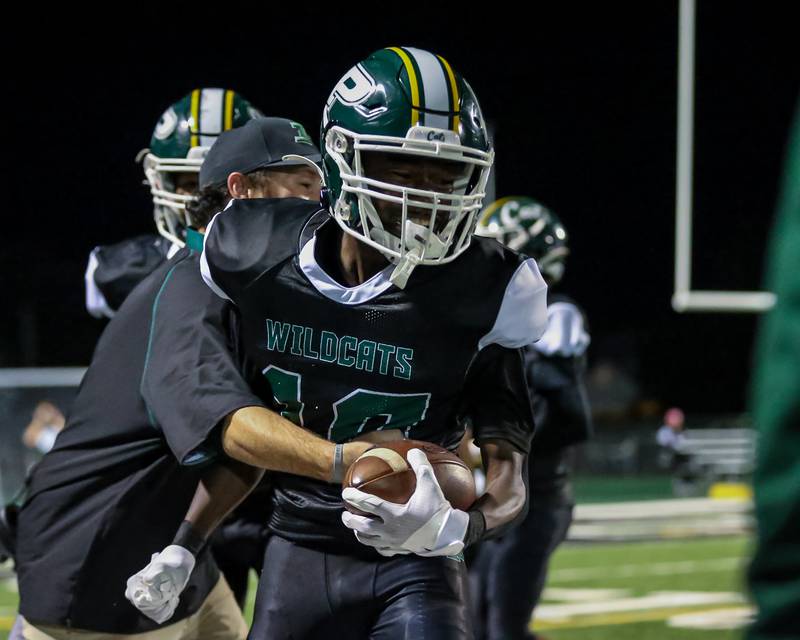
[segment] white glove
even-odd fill
[[[195,564],[195,556],[182,546],[170,545],[160,552],[152,555],[150,564],[127,580],[126,597],[142,614],[160,624],[170,619],[179,603],[180,595],[185,588]]]
[[[375,547],[378,552],[387,556],[403,553],[412,553],[423,556],[449,556],[457,554],[463,550],[469,517],[466,512],[453,508],[445,498],[437,481],[432,467],[423,451],[419,449],[411,449],[406,457],[416,476],[416,489],[406,504],[396,504],[353,488],[345,488],[342,494],[344,500],[361,511],[373,514],[378,518],[355,515],[347,511],[342,514],[343,523],[355,532],[357,539],[363,544]]]
[[[576,357],[581,356],[586,350],[591,342],[590,337],[585,328],[582,314],[575,305],[567,302],[557,302],[548,306],[548,322],[546,330],[539,340],[533,344],[534,349],[545,356]]]

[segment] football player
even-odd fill
[[[110,245],[98,246],[91,252],[85,275],[85,301],[88,313],[97,318],[111,318],[137,284],[185,244],[186,230],[189,226],[187,208],[195,199],[198,186],[198,173],[208,150],[220,133],[240,126],[263,114],[233,89],[197,88],[169,106],[160,118],[153,132],[149,147],[139,153],[154,205],[154,217],[158,233],[139,236]]]
[[[524,359],[537,429],[529,464],[530,510],[521,524],[501,538],[481,544],[470,570],[470,594],[477,619],[475,636],[479,640],[521,640],[535,637],[529,630],[532,614],[543,590],[550,556],[565,538],[571,522],[574,503],[569,478],[570,457],[575,444],[588,438],[593,430],[585,380],[587,348],[590,340],[583,311],[570,298],[552,290],[562,278],[568,253],[567,234],[559,218],[549,209],[528,197],[508,197],[494,202],[486,208],[477,226],[477,235],[494,238],[510,248],[535,258],[549,287],[547,329],[540,339],[524,348]]]
[[[494,155],[473,89],[442,57],[419,49],[394,47],[377,51],[348,71],[336,85],[325,107],[321,134],[326,191],[325,207],[297,200],[237,200],[214,218],[206,236],[201,265],[207,285],[239,308],[243,348],[270,387],[271,410],[253,405],[231,412],[222,433],[223,448],[233,458],[274,471],[273,511],[251,638],[427,638],[465,638],[471,635],[466,599],[466,573],[460,552],[469,544],[503,532],[526,510],[525,462],[533,427],[519,348],[537,338],[547,326],[546,286],[534,261],[506,249],[492,240],[472,237]],[[355,435],[382,429],[455,449],[469,419],[487,466],[487,492],[468,512],[455,509],[444,498],[423,452],[413,449],[408,456],[418,478],[415,493],[406,505],[394,505],[354,489],[341,490],[341,445]],[[290,421],[317,435],[317,442],[299,441],[288,426]],[[333,476],[320,452],[326,442],[336,443]],[[342,498],[375,517],[362,517],[342,510]]]
[[[169,625],[160,629],[162,611],[146,618],[124,599],[121,587],[154,547],[162,547],[172,539],[199,484],[211,496],[221,488],[240,499],[250,490],[261,474],[223,456],[219,446],[220,420],[236,408],[263,404],[246,383],[248,367],[236,354],[236,321],[229,306],[209,291],[200,277],[199,251],[208,214],[191,208],[184,249],[158,267],[131,292],[102,335],[62,433],[32,475],[27,497],[20,512],[17,556],[21,611],[25,638],[77,638],[107,633],[121,638],[146,633],[148,638],[243,638],[247,632],[242,614],[207,551],[199,552],[192,528],[181,527],[173,542],[172,559],[195,548],[197,560],[183,598]],[[319,193],[319,180],[297,181],[297,173],[317,175],[305,166],[294,167],[291,156],[302,156],[313,164],[320,155],[297,122],[268,118],[252,121],[250,130],[262,142],[256,157],[239,158],[239,169],[227,182],[232,196],[271,195],[282,192],[309,199]],[[359,444],[346,447],[344,457],[351,459],[367,446]],[[330,443],[326,452],[332,462],[334,446]]]
[[[197,88],[172,105],[162,114],[152,136],[149,149],[141,150],[136,159],[143,159],[144,170],[154,204],[154,217],[159,235],[151,234],[134,237],[115,244],[96,247],[90,254],[85,277],[85,305],[91,316],[98,318],[111,318],[134,287],[183,245],[189,217],[186,207],[195,202],[199,173],[205,154],[220,132],[240,125],[262,114],[239,94],[229,89]],[[43,454],[53,447],[56,436],[64,424],[64,418],[58,409],[44,399],[38,406],[24,436],[26,446],[33,446]],[[10,523],[16,521],[15,504],[0,507],[0,539],[13,540],[17,535]],[[51,415],[42,428],[39,417],[45,413]],[[11,640],[21,637],[16,626]]]

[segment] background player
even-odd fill
[[[154,205],[153,215],[159,235],[149,234],[127,239],[115,244],[96,247],[90,254],[85,276],[85,305],[91,316],[110,319],[136,285],[183,246],[191,218],[186,208],[195,202],[200,168],[207,150],[221,132],[243,124],[262,114],[239,94],[229,89],[197,88],[167,108],[154,129],[149,146],[138,154],[137,159],[143,159],[145,176],[149,185]],[[64,417],[60,409],[44,399],[37,406],[23,436],[24,443],[44,454],[54,445],[56,437],[64,425]],[[16,521],[16,505],[4,505],[0,511],[0,536],[11,540],[17,536],[11,523]],[[205,220],[219,209],[203,213],[201,206],[195,213],[195,220]],[[240,574],[240,570],[231,559],[230,571]]]
[[[221,132],[240,126],[263,114],[246,99],[231,89],[196,88],[165,110],[153,132],[149,147],[139,153],[154,205],[153,214],[158,234],[149,234],[127,239],[115,244],[96,247],[90,255],[85,277],[87,311],[96,318],[112,318],[132,289],[158,266],[185,244],[186,229],[190,226],[187,208],[196,198],[199,172],[206,153]]]
[[[464,569],[457,555],[466,545],[505,529],[525,510],[526,498],[524,463],[533,427],[518,347],[537,338],[546,326],[546,287],[534,262],[508,251],[489,239],[471,238],[493,156],[480,108],[469,86],[443,58],[417,49],[395,48],[378,51],[351,69],[334,88],[323,115],[323,159],[330,211],[295,200],[239,200],[214,218],[206,237],[202,264],[205,280],[219,294],[233,300],[241,313],[244,349],[268,380],[277,411],[320,436],[340,443],[362,432],[391,429],[454,449],[462,437],[464,419],[470,417],[487,466],[487,492],[469,513],[453,509],[443,498],[422,452],[411,457],[418,474],[417,490],[399,515],[376,497],[348,489],[344,497],[381,520],[342,513],[340,485],[327,483],[312,446],[284,437],[285,422],[261,408],[234,411],[223,433],[224,450],[235,458],[276,471],[270,541],[267,546],[251,638],[328,638],[334,624],[339,637],[469,637]],[[254,420],[274,425],[254,427]]]
[[[524,348],[525,365],[537,429],[529,462],[530,509],[523,522],[500,539],[483,542],[470,569],[471,595],[477,620],[476,639],[512,640],[535,637],[528,629],[534,609],[544,588],[549,558],[566,536],[572,517],[574,501],[569,480],[570,457],[575,444],[588,438],[593,428],[585,380],[586,351],[590,341],[584,314],[572,300],[552,289],[562,278],[568,251],[566,231],[555,213],[529,198],[508,196],[486,207],[476,230],[477,235],[495,238],[508,247],[535,258],[548,285],[548,321],[546,331],[538,341]]]

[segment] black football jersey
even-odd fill
[[[273,406],[287,418],[331,441],[344,442],[372,430],[400,429],[407,437],[434,442],[453,450],[463,435],[464,418],[471,420],[477,440],[501,437],[527,452],[533,427],[519,348],[537,338],[546,326],[546,286],[534,261],[506,249],[494,241],[476,237],[467,251],[452,263],[433,267],[417,266],[405,290],[390,283],[391,265],[357,287],[345,288],[323,270],[318,259],[337,248],[341,229],[315,204],[295,199],[275,200],[235,200],[213,220],[207,231],[201,265],[206,283],[220,295],[232,300],[239,310],[244,351],[270,384]],[[274,511],[269,525],[274,532],[293,541],[343,552],[364,553],[365,549],[341,523],[341,487],[288,474],[275,474]]]
[[[111,318],[116,312],[133,289],[146,277],[167,260],[168,255],[175,253],[178,248],[163,237],[156,235],[142,235],[110,245],[98,246],[91,252],[85,274],[85,300],[87,311],[96,318]]]

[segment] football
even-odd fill
[[[414,448],[422,449],[433,467],[435,475],[444,495],[454,508],[468,510],[476,500],[476,491],[473,476],[467,464],[458,456],[439,446],[428,442],[413,440],[398,440],[379,444],[364,453],[348,468],[343,481],[343,488],[353,487],[395,503],[402,504],[407,502],[416,488],[416,476],[407,461],[407,452]],[[350,512],[368,516],[346,502],[345,506]]]

